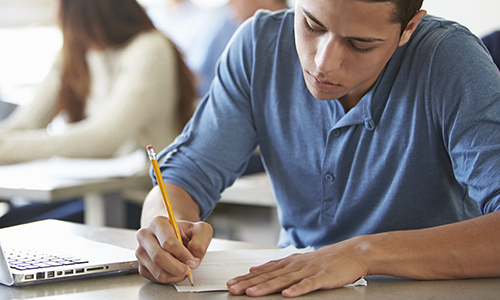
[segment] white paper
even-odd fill
[[[311,247],[302,249],[298,249],[294,247],[288,247],[281,249],[251,250],[236,250],[208,252],[199,267],[193,271],[193,276],[194,286],[191,286],[188,279],[174,285],[178,292],[196,292],[219,291],[228,291],[226,282],[235,277],[247,274],[251,267],[263,264],[271,260],[281,259],[294,253],[303,253],[315,250]],[[365,279],[361,279],[351,285],[366,285]]]

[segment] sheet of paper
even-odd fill
[[[175,285],[178,292],[196,292],[219,291],[227,291],[228,289],[226,285],[227,281],[235,277],[248,273],[250,267],[260,265],[271,260],[281,259],[294,253],[301,253],[313,251],[313,248],[297,249],[294,246],[281,249],[251,250],[236,250],[207,252],[206,256],[199,267],[193,271],[193,276],[194,286],[191,286],[187,279]],[[355,283],[357,285],[366,285],[366,281],[363,278]]]

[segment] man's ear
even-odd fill
[[[424,10],[420,10],[410,21],[407,25],[401,36],[398,46],[402,46],[407,43],[413,33],[417,27],[422,18],[428,13]]]

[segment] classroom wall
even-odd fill
[[[56,6],[56,0],[0,0],[0,27],[9,26],[24,26],[34,24],[49,24],[54,23],[54,19]]]
[[[481,37],[495,30],[500,30],[500,0],[424,0],[423,8],[427,10],[429,14],[438,16],[457,21],[469,28],[472,32]]]
[[[467,27],[478,36],[482,36],[496,30],[500,30],[500,0],[424,0],[424,8],[431,14],[458,21]],[[24,25],[35,22],[38,23],[46,23],[50,21],[53,16],[53,4],[58,2],[54,0],[0,0],[0,26]],[[190,0],[203,6],[220,5],[226,4],[228,0]],[[149,3],[164,0],[137,0],[146,5]],[[290,6],[294,6],[295,0],[287,0]]]
[[[495,30],[500,30],[500,0],[424,0],[423,8],[427,10],[429,14],[431,14],[453,20],[457,21],[469,28],[472,32],[481,37]],[[296,0],[288,0],[289,4],[293,6]]]

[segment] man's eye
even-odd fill
[[[307,19],[304,19],[305,26],[307,30],[308,30],[314,34],[318,34],[323,32],[323,30],[318,30],[313,28],[310,24]]]
[[[348,43],[351,49],[357,52],[362,53],[366,53],[373,49],[374,48],[360,48],[355,45],[352,41],[349,41]]]

